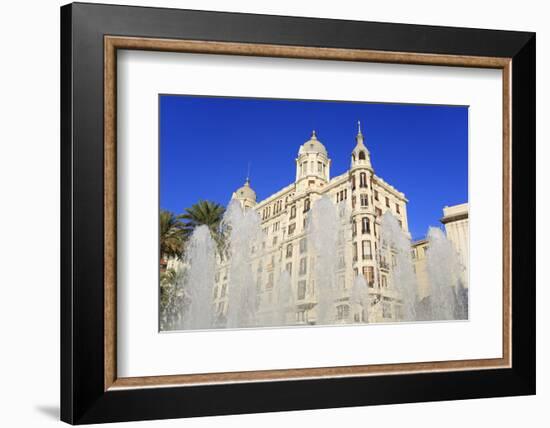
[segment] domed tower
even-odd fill
[[[321,183],[323,184],[329,181],[330,177],[330,169],[331,161],[328,157],[327,151],[323,144],[317,139],[316,132],[314,130],[310,139],[303,144],[300,148],[296,160],[296,183],[307,180],[308,184],[312,181],[317,184]]]
[[[232,195],[232,199],[238,200],[243,208],[253,208],[256,204],[256,195],[255,191],[251,188],[248,176],[244,185],[235,191]]]

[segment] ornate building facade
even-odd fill
[[[368,311],[369,322],[390,321],[400,318],[400,304],[399,295],[391,283],[390,260],[379,255],[380,240],[379,235],[382,215],[388,210],[394,215],[403,231],[408,235],[407,202],[405,195],[376,174],[359,124],[354,147],[350,145],[350,169],[335,177],[331,177],[331,160],[328,152],[314,131],[309,139],[300,146],[296,160],[296,174],[293,182],[265,199],[258,202],[249,180],[232,194],[232,199],[239,201],[243,208],[256,210],[261,219],[264,240],[253,262],[253,271],[256,276],[259,324],[277,297],[277,286],[284,271],[289,273],[294,310],[290,311],[288,321],[294,324],[315,324],[317,319],[316,306],[318,302],[314,271],[315,259],[307,239],[307,216],[317,200],[325,196],[340,206],[344,204],[349,215],[348,226],[338,238],[337,254],[338,262],[336,276],[337,288],[334,300],[334,323],[364,321],[364,315],[353,310],[351,300],[351,290],[356,277],[362,275],[368,285],[372,309]],[[215,277],[214,302],[217,313],[221,316],[227,311],[228,297],[228,269],[222,263]]]

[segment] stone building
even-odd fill
[[[261,201],[257,201],[249,180],[232,194],[232,199],[239,201],[244,208],[256,210],[260,217],[264,238],[253,264],[253,270],[257,278],[258,315],[260,325],[277,296],[277,287],[281,274],[286,270],[290,275],[295,310],[289,314],[289,324],[315,324],[317,299],[314,271],[315,260],[306,236],[307,216],[317,200],[324,196],[348,210],[347,226],[338,238],[337,255],[338,259],[337,284],[333,310],[335,323],[361,321],[364,315],[355,313],[350,303],[351,288],[357,275],[363,275],[368,285],[371,304],[376,310],[369,310],[369,322],[390,321],[399,318],[400,308],[399,297],[391,283],[390,266],[386,257],[378,257],[380,222],[383,214],[388,210],[396,217],[403,231],[408,235],[407,202],[405,195],[376,174],[359,124],[354,148],[350,145],[350,169],[337,176],[331,177],[331,160],[327,150],[314,131],[309,139],[300,146],[296,160],[296,174],[293,182]],[[227,311],[228,291],[228,268],[222,264],[215,277],[214,302],[217,313],[222,316]]]
[[[462,268],[462,281],[465,288],[468,288],[469,284],[469,225],[468,204],[466,203],[457,205],[444,207],[443,212],[444,216],[440,220],[445,228],[447,237],[451,242],[458,255],[460,264]]]

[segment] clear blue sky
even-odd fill
[[[160,208],[180,213],[200,199],[208,199],[227,206],[233,191],[244,183],[249,161],[251,184],[260,201],[295,180],[295,159],[300,145],[310,138],[312,129],[316,129],[319,140],[325,145],[332,160],[331,176],[339,175],[349,169],[351,152],[356,144],[357,120],[361,121],[366,144],[369,149],[375,173],[404,193],[409,200],[408,207],[409,228],[414,239],[423,238],[429,226],[438,226],[444,206],[466,202],[468,195],[468,108],[463,106],[448,106],[341,102],[161,95],[159,101],[160,113]]]

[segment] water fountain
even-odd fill
[[[215,261],[215,245],[208,227],[203,225],[195,229],[190,238],[187,247],[185,264],[188,268],[184,279],[187,304],[187,309],[184,314],[184,318],[183,322],[186,329],[202,329],[211,328],[213,323],[212,310],[212,296],[214,283]]]
[[[263,236],[260,226],[260,219],[255,210],[244,210],[238,201],[233,200],[229,205],[224,215],[222,223],[222,230],[226,237],[226,244],[229,267],[228,292],[228,303],[226,323],[226,327],[231,328],[252,327],[256,326],[257,292],[252,269],[252,248],[258,247]]]
[[[238,201],[232,201],[226,210],[220,230],[224,241],[224,264],[228,274],[227,291],[228,296],[226,317],[214,324],[212,295],[216,267],[216,245],[207,226],[199,226],[191,236],[186,250],[184,284],[185,297],[183,323],[184,329],[203,329],[215,326],[233,328],[292,325],[296,309],[291,274],[282,268],[259,313],[258,285],[253,267],[265,257],[260,245],[264,238],[259,217],[255,210],[242,208]],[[380,289],[370,290],[363,275],[359,275],[354,278],[349,298],[350,315],[345,322],[366,322],[385,318],[383,302],[392,302],[395,309],[393,319],[401,321],[467,319],[467,292],[460,279],[462,273],[458,255],[441,229],[429,228],[428,239],[427,268],[430,296],[419,305],[417,294],[418,286],[411,255],[411,241],[391,212],[386,212],[381,219],[377,256],[380,265],[386,264],[388,271],[387,289],[379,282]],[[308,294],[314,298],[314,316],[309,319],[319,325],[334,324],[336,316],[335,299],[345,297],[337,288],[337,271],[345,266],[339,266],[347,235],[351,236],[350,213],[346,203],[335,204],[329,197],[323,196],[314,203],[307,217],[305,240],[309,247],[302,257],[307,257],[308,278],[314,280],[315,286]]]
[[[272,325],[277,326],[283,326],[289,324],[289,313],[294,313],[293,306],[294,308],[294,296],[291,285],[291,276],[287,270],[283,270],[280,275],[276,288],[277,290],[277,299],[274,305],[272,320]]]
[[[368,285],[363,275],[359,275],[355,277],[350,297],[350,304],[351,322],[368,322],[368,319],[370,303],[369,290]]]
[[[402,321],[412,321],[416,320],[417,293],[418,286],[411,256],[411,244],[409,239],[392,213],[388,211],[382,216],[380,234],[379,258],[387,258],[391,267],[391,282],[398,294],[396,297],[401,301],[401,315],[400,317]]]
[[[463,314],[461,298],[464,294],[462,292],[462,285],[460,281],[460,274],[461,272],[458,255],[450,242],[440,228],[431,227],[428,232],[429,249],[427,255],[427,266],[431,290],[430,296],[431,316],[431,320],[450,320],[460,318],[466,318]]]
[[[324,196],[314,203],[308,217],[307,234],[315,255],[314,271],[315,287],[315,292],[317,301],[316,312],[316,324],[331,324],[334,320],[334,308],[335,276],[337,265],[337,247],[338,233],[341,221],[336,205],[326,196]]]

